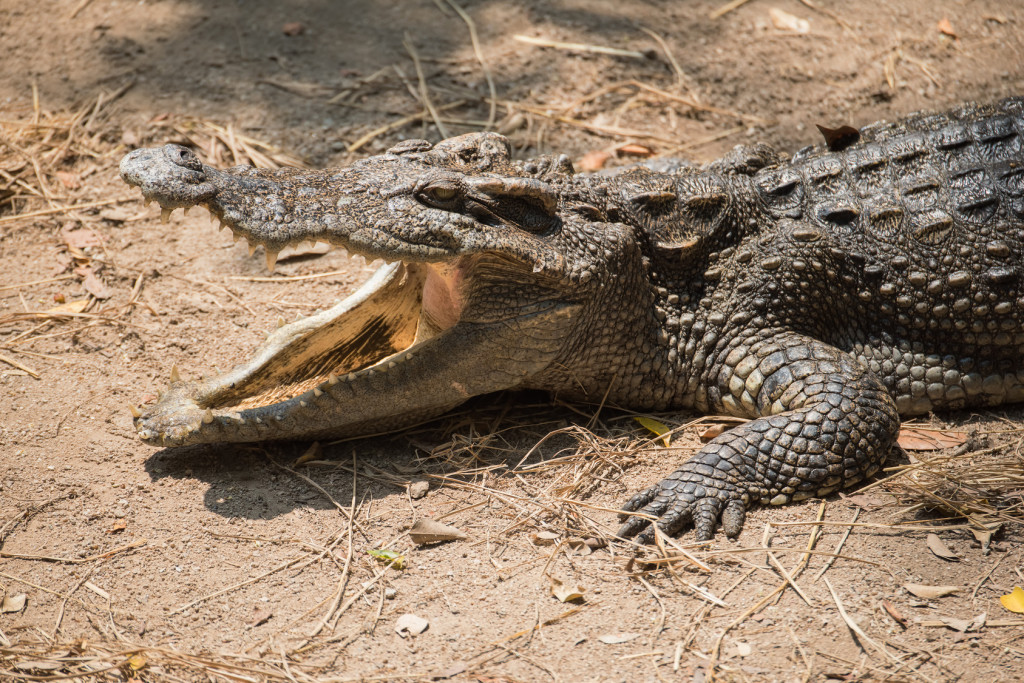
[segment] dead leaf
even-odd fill
[[[774,27],[780,30],[789,31],[800,34],[807,34],[810,30],[810,22],[807,20],[794,15],[777,8],[769,8],[769,14]]]
[[[68,222],[62,229],[61,236],[66,245],[72,249],[82,249],[94,247],[99,247],[103,245],[103,239],[101,235],[94,230],[87,228],[71,229],[75,222]]]
[[[958,37],[948,17],[944,17],[938,22],[937,27],[939,32],[950,37],[954,38]]]
[[[699,438],[702,442],[706,443],[721,435],[733,426],[722,423],[710,425],[699,434]]]
[[[959,561],[960,557],[951,551],[945,543],[935,534],[927,534],[926,541],[929,549],[933,554],[942,559],[949,561]]]
[[[660,421],[644,416],[634,416],[634,420],[649,431],[662,438],[660,440],[665,447],[669,447],[671,437],[668,433],[671,431],[669,427]]]
[[[429,487],[429,482],[422,480],[410,482],[409,489],[409,494],[411,498],[415,500],[423,498],[428,494],[430,486]]]
[[[1019,586],[1015,586],[1011,593],[1000,596],[1000,601],[1003,607],[1008,610],[1015,613],[1024,613],[1024,590]]]
[[[55,175],[65,188],[70,190],[79,189],[81,186],[81,180],[77,174],[67,171],[57,171]]]
[[[92,268],[80,267],[74,269],[75,273],[83,278],[82,283],[84,289],[97,299],[104,300],[110,297],[112,293],[108,287],[103,282]]]
[[[136,653],[127,658],[126,665],[133,671],[138,671],[144,668],[148,662],[146,657],[140,653]]]
[[[578,584],[568,584],[555,577],[549,577],[551,594],[561,602],[580,600],[584,597],[585,588]]]
[[[19,613],[25,608],[27,601],[27,595],[23,593],[19,594],[6,596],[0,604],[0,613]]]
[[[899,624],[902,628],[906,629],[908,626],[907,620],[889,600],[882,600],[881,605],[888,615]]]
[[[851,126],[846,125],[835,128],[829,128],[816,123],[816,127],[823,136],[827,147],[831,151],[836,152],[841,151],[851,146],[860,140],[860,134],[859,130]]]
[[[452,526],[447,525],[428,518],[420,518],[413,526],[408,533],[412,541],[418,545],[455,540],[462,540],[468,537],[464,532]]]
[[[916,427],[902,426],[898,438],[898,445],[907,451],[931,451],[958,446],[966,442],[968,437],[966,432],[951,430],[938,430]]]
[[[655,153],[651,148],[639,144],[631,143],[619,146],[616,150],[620,155],[628,156],[647,157],[651,156]]]
[[[257,607],[254,610],[253,617],[250,622],[249,626],[253,628],[257,627],[265,623],[271,619],[273,615],[269,609],[261,609]]]
[[[636,633],[618,633],[616,634],[609,634],[601,636],[597,639],[601,642],[607,644],[618,644],[627,642],[638,638],[642,634]]]
[[[972,622],[968,620],[942,616],[940,614],[939,619],[950,628],[963,633],[970,627]]]
[[[46,310],[45,313],[51,314],[80,313],[84,311],[88,306],[91,299],[85,298],[64,303]]]
[[[107,531],[108,534],[118,533],[126,530],[127,525],[126,521],[122,519],[114,522],[114,523]]]
[[[303,34],[307,27],[301,22],[288,22],[282,25],[282,31],[286,36],[293,37]]]
[[[611,156],[608,152],[597,150],[593,150],[584,154],[580,159],[576,165],[577,169],[582,172],[594,172],[602,169]]]
[[[301,465],[320,458],[322,451],[319,442],[313,442],[302,455],[297,458],[293,464],[293,467]]]
[[[559,533],[551,531],[541,531],[531,535],[531,539],[534,545],[543,546],[549,546],[554,544],[560,537]]]
[[[1001,528],[1002,524],[996,524],[990,527],[978,528],[972,528],[971,531],[976,540],[978,541],[981,546],[983,552],[987,555],[990,550],[991,542],[994,536]]]
[[[904,585],[904,589],[916,596],[923,599],[933,599],[942,597],[956,593],[960,591],[962,587],[949,585],[941,586],[936,586],[908,583]]]
[[[429,621],[411,613],[405,613],[396,620],[394,628],[395,632],[404,638],[410,635],[417,635],[424,632],[429,626]]]
[[[134,215],[133,213],[122,207],[112,207],[101,210],[99,214],[101,219],[115,223],[121,223],[126,221]]]

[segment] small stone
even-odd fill
[[[426,496],[429,491],[429,483],[425,481],[415,481],[410,484],[409,488],[409,492],[412,499],[420,499]]]

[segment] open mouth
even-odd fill
[[[132,410],[141,439],[159,445],[179,445],[197,441],[197,431],[212,434],[244,426],[255,430],[254,440],[264,428],[277,427],[308,408],[312,410],[346,388],[357,401],[361,392],[382,390],[381,382],[402,374],[406,366],[424,363],[420,355],[444,354],[444,335],[458,323],[465,304],[463,293],[465,276],[474,258],[462,257],[450,261],[433,263],[396,261],[382,265],[357,291],[329,309],[290,324],[281,324],[245,363],[222,375],[196,382],[184,382],[173,371],[170,388],[151,409]],[[241,233],[227,222],[237,236]],[[218,440],[204,437],[201,441]]]

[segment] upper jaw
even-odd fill
[[[127,154],[120,163],[119,170],[121,178],[130,185],[140,187],[147,202],[156,199],[163,209],[186,208],[209,201],[217,192],[217,188],[209,178],[210,168],[197,163],[186,165],[182,159],[195,159],[187,149],[177,145],[169,144],[159,148],[137,149]]]

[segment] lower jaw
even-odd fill
[[[198,382],[174,381],[158,403],[134,420],[142,440],[164,446],[227,441],[253,441],[361,433],[372,430],[375,418],[359,419],[360,403],[379,402],[380,396],[402,389],[393,385],[416,365],[421,372],[430,366],[417,357],[423,353],[444,354],[443,335],[457,323],[461,304],[458,289],[459,269],[455,266],[393,263],[382,266],[359,290],[331,309],[275,330],[247,362],[222,375]],[[415,421],[441,412],[464,400],[465,396],[442,402],[441,406],[402,416]],[[353,405],[349,421],[339,414],[339,400]]]

